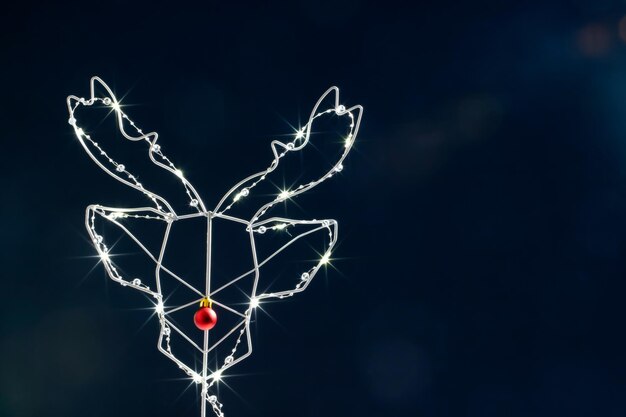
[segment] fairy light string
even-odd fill
[[[196,190],[183,174],[163,152],[156,132],[145,133],[123,110],[111,88],[98,77],[93,77],[90,82],[91,97],[86,98],[70,95],[67,99],[69,121],[77,138],[91,159],[104,171],[115,179],[145,195],[150,202],[149,206],[124,208],[92,204],[87,207],[85,217],[86,228],[109,277],[120,284],[148,294],[153,300],[160,327],[157,348],[201,387],[201,417],[205,417],[209,408],[217,417],[224,417],[222,405],[210,390],[219,382],[227,370],[252,354],[250,326],[253,311],[265,300],[274,298],[283,299],[305,290],[321,267],[328,263],[337,238],[338,222],[332,219],[306,220],[278,217],[262,218],[272,207],[309,190],[342,171],[344,159],[352,148],[359,129],[363,108],[359,104],[348,108],[339,103],[339,89],[333,86],[319,98],[308,120],[286,144],[277,140],[271,142],[273,159],[266,169],[245,178],[230,189],[221,199],[214,209],[209,210]],[[335,165],[318,179],[280,191],[267,203],[261,206],[249,220],[227,214],[229,210],[254,192],[256,186],[278,167],[282,159],[291,152],[300,151],[309,143],[313,121],[326,114],[347,117],[349,122],[342,153]],[[91,133],[84,132],[76,117],[77,108],[100,105],[110,108],[116,119],[116,124],[124,139],[146,144],[151,162],[174,175],[183,185],[192,213],[179,215],[165,198],[146,188],[125,164],[116,160],[104,150]],[[207,268],[205,289],[198,289],[164,265],[163,260],[173,225],[188,218],[207,218]],[[294,287],[288,290],[257,293],[261,267],[300,239],[325,230],[328,235],[328,245],[316,265],[302,272]],[[215,219],[223,219],[240,224],[248,234],[252,250],[253,268],[216,288],[211,288],[211,222]],[[96,227],[98,221],[104,221],[118,228],[136,244],[155,264],[155,288],[150,287],[138,277],[124,277],[112,260],[113,254]],[[201,304],[217,306],[240,317],[237,324],[218,340],[213,341],[209,339],[210,330],[204,331],[204,342],[200,346],[169,318],[172,313]],[[139,219],[143,221],[160,222],[166,227],[158,253],[150,251],[124,223],[128,219]],[[258,258],[256,237],[271,231],[279,232],[293,229],[299,225],[312,227],[294,236],[286,243],[262,260]],[[251,275],[253,280],[252,291],[244,311],[220,302],[220,292]],[[197,299],[178,306],[164,306],[165,295],[162,290],[161,283],[163,275],[172,278],[197,295]],[[195,369],[176,356],[172,343],[173,332],[177,334],[203,357],[202,370]],[[210,370],[207,355],[233,335],[237,335],[234,344],[217,369]],[[334,106],[320,111],[319,106],[330,95],[334,96]],[[101,97],[97,95],[97,90],[103,90],[106,94]],[[241,344],[247,349],[241,353]]]

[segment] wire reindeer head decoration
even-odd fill
[[[266,300],[287,298],[305,290],[322,266],[328,263],[337,238],[338,224],[333,219],[307,220],[267,216],[271,208],[308,191],[342,170],[344,160],[352,148],[358,132],[363,110],[359,104],[348,108],[340,104],[338,87],[331,87],[317,101],[308,120],[286,143],[276,140],[271,142],[272,160],[267,168],[245,178],[232,187],[210,210],[194,187],[161,149],[156,132],[144,133],[127,115],[110,87],[97,76],[90,80],[90,98],[84,98],[71,95],[67,98],[69,122],[87,155],[105,172],[120,182],[146,196],[150,204],[142,207],[121,208],[92,204],[87,207],[85,218],[86,228],[109,277],[121,285],[148,294],[161,327],[157,344],[159,351],[176,363],[201,389],[201,416],[205,417],[208,407],[219,417],[223,417],[222,405],[212,392],[226,371],[252,354],[250,327],[253,311]],[[236,217],[230,212],[233,207],[253,194],[261,183],[267,180],[287,155],[301,151],[310,143],[312,123],[325,115],[337,116],[347,121],[341,154],[323,174],[311,180],[277,192],[258,208],[251,217]],[[182,185],[188,199],[187,212],[177,212],[167,199],[145,187],[130,169],[107,153],[90,132],[85,132],[77,119],[77,109],[96,105],[110,109],[122,138],[145,148],[151,163],[166,171]],[[302,238],[319,233],[327,235],[325,249],[315,263],[295,278],[293,288],[266,292],[260,291],[261,267]],[[214,223],[218,220],[232,224],[243,231],[248,239],[252,267],[238,275],[218,283],[211,273],[212,256],[217,243],[212,240]],[[165,260],[171,235],[178,226],[193,219],[201,221],[207,239],[203,242],[206,264],[202,280],[192,281],[169,266]],[[111,247],[100,232],[101,224],[117,228],[137,246],[154,267],[153,279],[130,277],[113,261]],[[130,225],[134,222],[158,223],[162,230],[156,251],[144,243]],[[264,235],[289,231],[289,240],[263,258],[259,254],[258,247]],[[250,282],[249,291],[245,293],[244,303],[231,304],[219,298],[226,290],[244,281]],[[189,294],[185,302],[174,306],[168,301],[170,295],[164,285],[166,280],[174,282]],[[173,317],[176,312],[189,312],[196,326],[195,334],[185,331]],[[194,363],[184,360],[177,352],[184,350],[173,342],[173,335],[200,359]],[[234,317],[233,324],[222,330],[218,338],[212,335],[219,326],[223,315]],[[230,347],[218,356],[215,349],[226,344]],[[209,362],[209,354],[217,355],[214,367]],[[331,106],[321,109],[321,105],[329,100]]]

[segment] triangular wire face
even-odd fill
[[[207,279],[207,236],[208,220],[206,216],[198,216],[200,217],[188,218],[172,222],[163,256],[163,263],[168,270],[201,293],[206,295]],[[167,293],[163,295],[167,298]]]

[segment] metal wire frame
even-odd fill
[[[205,417],[208,403],[216,416],[223,417],[222,405],[215,395],[209,393],[209,388],[220,381],[224,371],[237,364],[252,354],[250,327],[252,312],[264,300],[274,298],[283,299],[305,290],[321,267],[329,262],[332,250],[337,241],[338,223],[334,220],[303,220],[280,217],[262,218],[272,207],[309,190],[343,170],[342,162],[352,148],[359,130],[363,109],[359,104],[348,108],[340,104],[338,87],[330,87],[317,101],[306,124],[295,133],[292,141],[285,143],[275,140],[270,143],[274,158],[266,169],[245,178],[230,189],[213,209],[209,210],[194,187],[163,153],[156,132],[144,133],[126,114],[110,87],[98,77],[92,77],[90,84],[91,95],[88,99],[71,95],[67,99],[69,121],[79,141],[89,156],[103,171],[124,184],[143,193],[151,202],[152,206],[127,208],[109,207],[97,204],[88,205],[84,224],[110,278],[120,284],[146,293],[155,300],[154,308],[160,324],[160,332],[157,344],[158,349],[175,363],[196,383],[201,385],[201,417]],[[289,153],[300,151],[309,143],[313,120],[330,113],[348,117],[350,122],[343,151],[338,161],[321,177],[288,190],[282,190],[269,202],[261,206],[249,220],[226,214],[233,206],[253,192],[255,187],[277,168],[282,158]],[[188,214],[178,214],[165,198],[149,190],[122,164],[116,161],[88,134],[78,124],[75,113],[79,106],[89,107],[98,104],[109,107],[115,115],[118,129],[126,140],[144,143],[148,144],[148,156],[154,164],[176,176],[184,186],[190,205],[195,212]],[[325,230],[330,238],[325,252],[315,266],[303,272],[294,288],[288,290],[257,294],[261,267],[301,238]],[[203,217],[207,219],[205,289],[196,288],[164,265],[163,261],[172,225],[187,219]],[[245,228],[250,240],[253,268],[215,289],[211,288],[212,223],[214,219],[222,219],[241,224]],[[209,331],[204,331],[204,341],[201,347],[173,323],[169,316],[176,311],[196,305],[205,297],[217,305],[239,316],[241,320],[219,340],[210,343]],[[155,264],[156,289],[152,289],[138,278],[124,278],[110,257],[114,256],[96,229],[97,218],[106,221],[122,230]],[[165,230],[158,254],[152,253],[124,224],[124,219],[139,219],[165,223]],[[256,236],[272,231],[282,231],[297,225],[308,225],[314,228],[294,236],[285,244],[262,260],[258,258]],[[253,276],[253,286],[246,309],[242,312],[219,301],[219,292],[249,276]],[[166,274],[195,293],[198,298],[186,304],[166,309],[161,284],[161,273]],[[198,372],[178,358],[171,347],[172,330],[178,334],[203,356],[202,370]],[[223,364],[213,371],[208,370],[208,354],[237,331],[239,332],[230,354],[224,358]],[[334,106],[320,111],[319,107],[326,97],[334,94]],[[246,348],[245,352],[237,352],[244,336]],[[97,96],[97,85],[107,94],[102,97]],[[126,123],[136,132],[130,135],[125,128]]]

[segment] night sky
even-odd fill
[[[65,4],[22,2],[4,5],[0,18],[1,75],[0,254],[0,417],[199,416],[197,389],[156,347],[159,326],[146,297],[108,279],[84,228],[84,208],[91,203],[119,206],[143,205],[147,201],[107,176],[90,161],[68,125],[66,95],[89,96],[89,77],[100,75],[122,99],[126,112],[146,131],[159,131],[159,143],[212,206],[239,180],[266,167],[271,159],[270,142],[305,120],[318,97],[331,85],[340,87],[343,104],[365,106],[359,137],[340,174],[283,209],[295,216],[338,219],[340,239],[331,263],[301,295],[264,306],[253,321],[254,355],[230,370],[218,391],[227,417],[311,416],[539,417],[626,416],[626,261],[626,2],[615,0],[555,2],[361,1],[221,2],[112,1]],[[109,118],[94,119],[104,143],[111,143],[120,159],[126,156]],[[175,247],[173,263],[196,259],[183,242]],[[138,255],[130,251],[119,258],[120,267],[130,268]],[[219,247],[237,244],[232,235],[224,234]],[[291,266],[310,258],[303,255],[286,263]],[[315,138],[333,137],[330,127]]]

